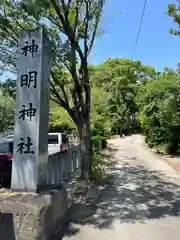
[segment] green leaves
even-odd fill
[[[3,91],[1,89],[0,91],[0,130],[1,132],[7,129],[9,126],[14,124],[14,116],[15,106],[14,99],[12,98],[8,95],[3,95]]]
[[[106,63],[96,66],[89,66],[91,85],[99,91],[99,99],[105,94],[102,94],[102,89],[107,95],[105,104],[99,104],[98,109],[102,109],[104,110],[98,113],[103,117],[104,112],[106,117],[103,121],[101,118],[101,122],[105,122],[105,125],[108,126],[107,129],[111,129],[112,134],[117,132],[125,131],[129,129],[138,125],[137,118],[136,114],[138,110],[135,97],[141,85],[138,83],[143,82],[145,85],[145,78],[147,82],[155,77],[155,71],[152,67],[143,65],[138,61],[132,61],[128,59],[109,59],[104,62]]]
[[[165,67],[165,71],[160,74],[154,81],[147,83],[144,87],[140,88],[137,96],[137,100],[140,114],[140,118],[141,126],[145,133],[148,141],[152,147],[162,148],[162,146],[166,146],[170,152],[173,151],[173,152],[178,150],[180,141],[179,135],[180,125],[180,80],[178,71],[171,71],[173,70]]]
[[[51,118],[50,125],[51,127],[62,126],[67,126],[72,129],[76,128],[75,127],[75,125],[65,109],[59,107],[59,106],[55,104],[54,103],[52,107],[51,105]]]
[[[180,36],[180,1],[178,0],[177,0],[177,4],[168,4],[168,9],[166,13],[168,15],[173,18],[173,22],[174,22],[176,26],[177,24],[177,29],[170,29],[170,34],[176,35]]]
[[[48,35],[53,47],[53,71],[60,68],[66,68],[71,76],[71,82],[75,89],[79,89],[77,97],[82,99],[82,92],[87,91],[87,84],[85,88],[84,81],[88,83],[87,60],[88,55],[90,52],[96,36],[99,25],[101,13],[104,4],[104,0],[94,0],[90,1],[82,0],[65,1],[61,0],[60,1],[52,0],[28,0],[16,1],[0,0],[0,6],[2,6],[0,10],[0,38],[1,42],[0,51],[0,69],[16,72],[17,58],[16,52],[19,35],[21,31],[35,28],[42,25],[46,28]],[[63,98],[64,92],[59,85],[59,92],[56,92],[56,97]],[[78,69],[80,66],[83,75],[83,79],[78,76]],[[54,76],[58,76],[58,80],[56,84],[61,82],[60,75],[55,72]],[[72,102],[78,101],[81,99],[72,99]],[[61,106],[62,102],[56,99]],[[82,41],[83,44],[80,45],[79,41]],[[74,98],[74,94],[71,98]]]

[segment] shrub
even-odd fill
[[[110,155],[104,152],[100,151],[95,151],[97,152],[94,152],[92,160],[92,169],[91,180],[97,184],[102,185],[106,184],[107,176],[107,170],[110,166],[111,168],[115,166],[115,162],[110,153]]]
[[[142,91],[139,97],[139,106],[140,112],[139,117],[141,125],[146,137],[146,141],[149,147],[153,147],[157,149],[160,149],[170,154],[176,153],[179,149],[180,139],[180,86],[180,79],[165,78],[161,78],[154,81],[148,83],[144,86]]]

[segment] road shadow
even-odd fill
[[[64,230],[64,235],[71,235],[76,234],[79,230],[74,224],[82,225],[89,224],[99,229],[106,228],[110,228],[114,220],[117,220],[121,223],[125,222],[128,223],[144,223],[150,219],[157,219],[169,216],[180,216],[180,186],[176,184],[168,182],[166,177],[161,171],[151,171],[142,166],[134,166],[130,165],[129,161],[124,160],[122,164],[119,168],[113,169],[111,173],[108,177],[106,186],[101,190],[99,196],[94,204],[90,204],[87,202],[84,204],[77,204],[73,205],[68,224]]]

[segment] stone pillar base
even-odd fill
[[[65,189],[62,188],[58,190],[52,190],[45,192],[36,194],[22,193],[11,192],[6,190],[0,190],[0,239],[5,240],[49,240],[53,235],[61,226],[66,215],[68,207],[67,196]]]

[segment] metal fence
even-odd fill
[[[70,180],[74,177],[74,175],[80,167],[80,145],[75,145],[77,146],[71,146],[68,151],[55,153],[56,154],[50,155],[48,157],[47,176],[47,184],[59,185]]]
[[[72,145],[79,145],[80,144],[80,140],[78,136],[76,135],[70,134],[68,135],[70,147]]]

